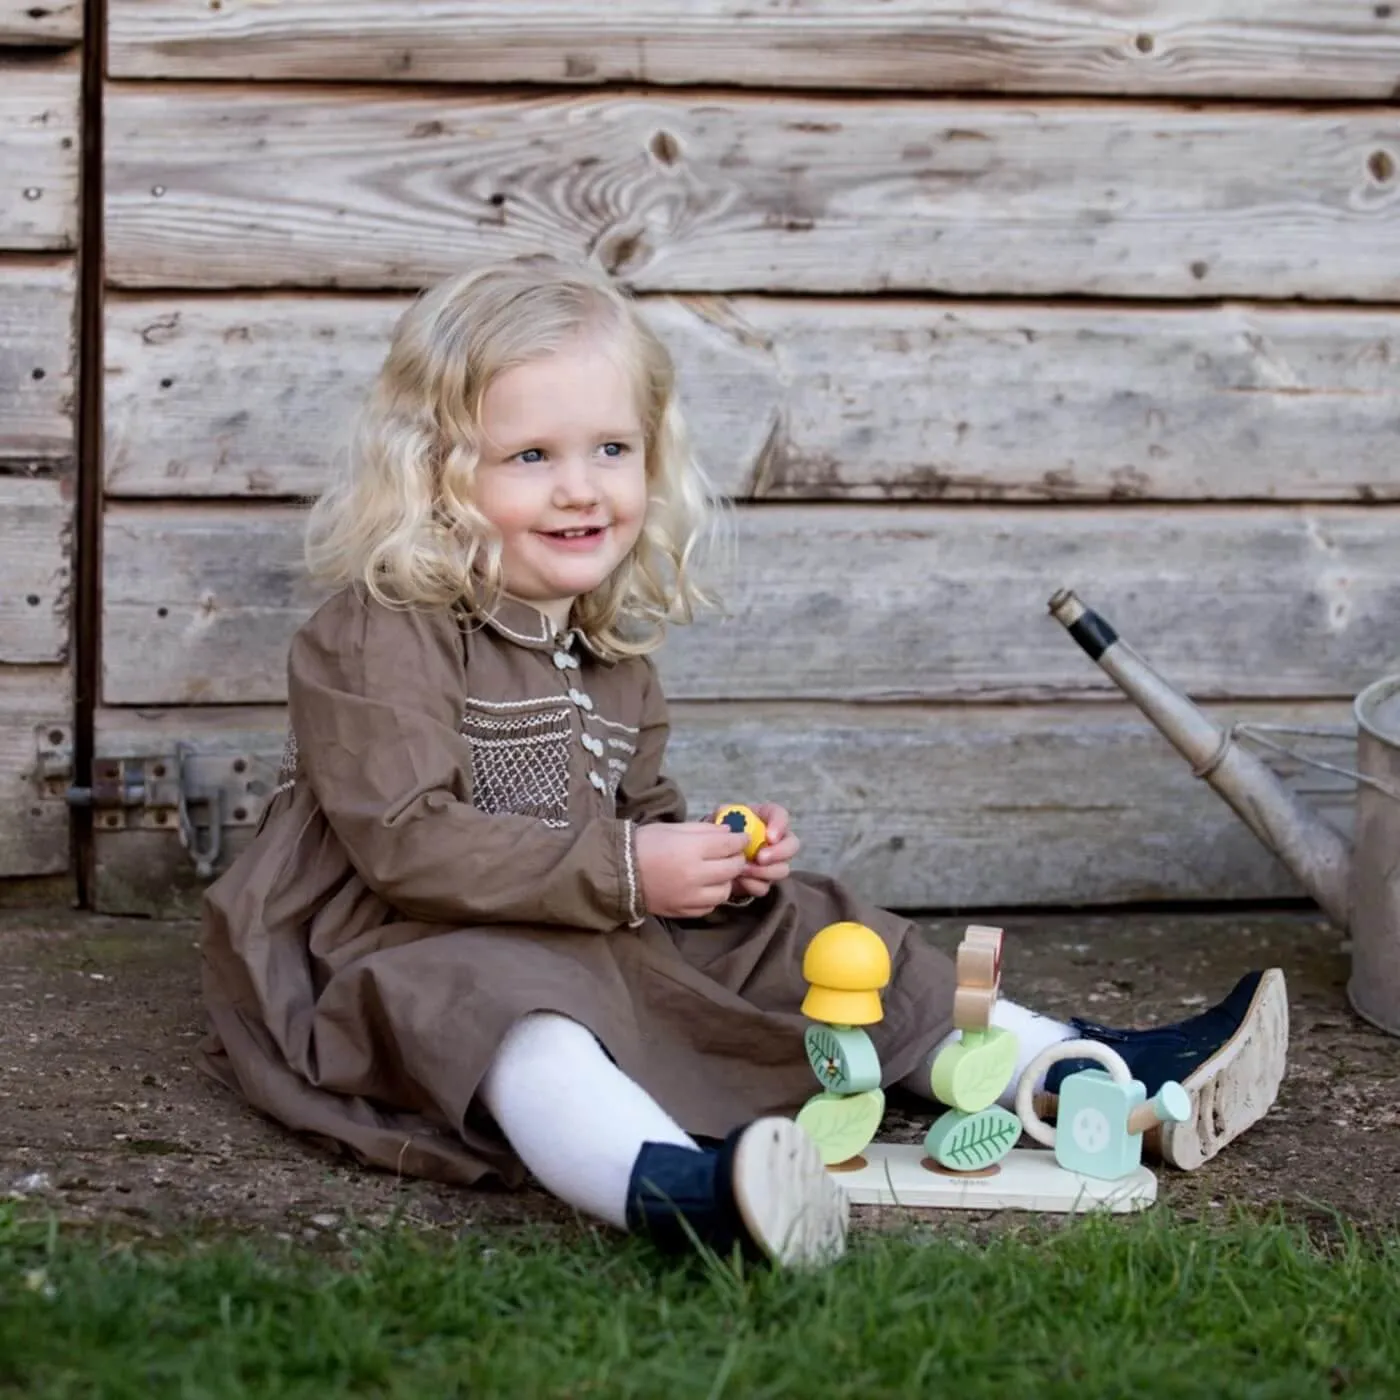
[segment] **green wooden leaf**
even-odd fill
[[[925,1150],[934,1161],[952,1170],[969,1171],[991,1166],[1009,1153],[1021,1136],[1021,1125],[1017,1116],[998,1105],[970,1114],[956,1110],[943,1114],[932,1126],[925,1140]]]
[[[860,1153],[869,1145],[878,1129],[884,1112],[884,1093],[880,1088],[857,1094],[843,1095],[827,1093],[818,1094],[806,1103],[796,1117],[796,1121],[814,1141],[825,1164],[830,1165],[848,1160]]]
[[[861,1093],[880,1086],[881,1070],[877,1053],[868,1034],[862,1029],[815,1024],[808,1027],[804,1037],[805,1051],[814,1073],[824,1089],[835,1093],[848,1094]]]
[[[982,1032],[974,1032],[945,1047],[936,1058],[930,1075],[932,1092],[940,1101],[964,1112],[972,1113],[992,1105],[1009,1085],[1017,1064],[1017,1042],[1010,1032],[999,1027]]]

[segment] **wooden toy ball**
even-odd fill
[[[1133,1078],[1123,1058],[1109,1047],[1089,1040],[1072,1040],[1048,1048],[1028,1066],[1017,1086],[1016,1111],[1027,1134],[1054,1150],[1056,1160],[1064,1169],[1097,1179],[1116,1180],[1132,1173],[1141,1162],[1142,1134],[1161,1121],[1185,1122],[1193,1112],[1190,1095],[1181,1084],[1169,1080],[1149,1102],[1142,1082]],[[1050,1065],[1061,1059],[1093,1059],[1108,1070],[1085,1070],[1068,1075],[1059,1087],[1056,1127],[1051,1128],[1036,1115],[1033,1104],[1034,1086]]]
[[[844,921],[826,926],[815,935],[805,951],[802,970],[804,978],[810,985],[801,1009],[809,1019],[837,1026],[858,1026],[878,1022],[884,1017],[879,993],[891,979],[891,960],[887,946],[877,933],[860,923]]]
[[[740,804],[729,804],[718,809],[712,820],[717,825],[724,826],[737,834],[745,834],[748,838],[745,853],[747,860],[752,861],[767,840],[767,832],[765,824],[753,810]]]

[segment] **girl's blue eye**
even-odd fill
[[[515,455],[518,461],[529,464],[536,463],[543,460],[543,453],[538,449],[527,449]]]
[[[628,450],[626,444],[615,442],[610,442],[603,445],[603,450],[606,455],[616,458],[621,456]]]

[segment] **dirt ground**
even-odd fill
[[[563,1212],[538,1193],[452,1189],[369,1171],[298,1140],[251,1112],[198,1074],[191,1053],[202,1033],[195,926],[57,912],[0,912],[0,1191],[69,1220],[107,1220],[157,1234],[177,1229],[263,1231],[298,1239],[333,1233],[350,1220],[381,1224],[393,1217],[453,1228],[564,1220]],[[1293,1030],[1290,1074],[1273,1115],[1198,1174],[1164,1173],[1161,1197],[1192,1217],[1234,1202],[1265,1206],[1278,1203],[1306,1217],[1333,1210],[1375,1229],[1400,1220],[1400,1042],[1373,1031],[1350,1013],[1344,995],[1347,965],[1343,942],[1323,922],[1301,914],[1257,911],[1226,914],[1008,917],[1005,994],[1051,1012],[1131,1025],[1181,1017],[1225,992],[1239,973],[1253,966],[1280,965],[1289,978]],[[932,1117],[910,1100],[892,1107],[883,1135],[914,1141]],[[965,920],[929,921],[929,937],[950,950]]]

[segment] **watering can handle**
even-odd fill
[[[1033,1099],[1035,1086],[1052,1064],[1065,1059],[1092,1059],[1104,1067],[1116,1083],[1129,1084],[1133,1077],[1125,1061],[1112,1049],[1100,1043],[1087,1040],[1070,1040],[1048,1047],[1028,1065],[1018,1084],[1015,1102],[1016,1112],[1026,1133],[1044,1146],[1054,1148],[1057,1131],[1044,1122],[1035,1112]]]

